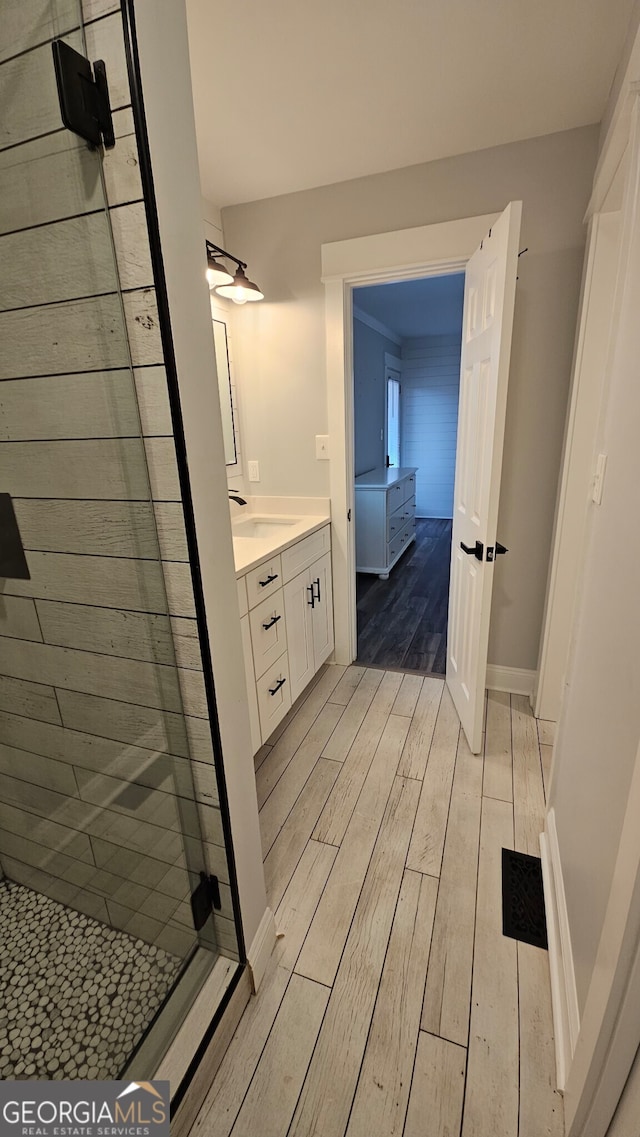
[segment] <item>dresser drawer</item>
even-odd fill
[[[256,684],[262,739],[264,743],[287,712],[291,705],[288,659],[287,653],[284,653],[277,662],[258,679]]]
[[[254,668],[256,678],[260,678],[269,667],[274,664],[287,649],[286,626],[283,590],[279,589],[272,596],[268,597],[250,611],[249,617]]]
[[[253,608],[264,599],[277,591],[282,585],[282,568],[280,554],[275,556],[247,574],[245,578],[246,584],[249,610]]]
[[[390,515],[395,512],[402,505],[404,498],[404,482],[398,482],[391,486],[387,491],[386,499],[387,509],[387,514]]]
[[[387,519],[387,542],[391,542],[395,536],[399,534],[409,520],[415,516],[415,498],[412,498],[401,505],[399,509]]]
[[[403,501],[407,501],[415,497],[416,487],[416,475],[412,474],[402,483],[403,487]]]
[[[402,506],[387,518],[387,542],[389,543],[393,541],[395,537],[399,535],[406,522],[404,515],[405,510]]]
[[[401,538],[401,545],[408,544],[415,534],[415,518],[412,516],[406,524],[400,536]]]
[[[326,525],[282,552],[282,571],[284,584],[290,581],[330,550],[331,545],[330,536],[330,526]]]
[[[397,534],[393,538],[388,544],[387,548],[388,554],[388,558],[387,563],[391,563],[409,543],[415,532],[415,519],[411,518]]]
[[[404,502],[401,508],[398,512],[399,516],[403,519],[403,523],[405,523],[409,520],[415,517],[415,497],[413,497]]]

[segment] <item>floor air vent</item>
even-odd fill
[[[510,937],[544,949],[548,948],[541,861],[540,858],[502,848],[503,934]]]

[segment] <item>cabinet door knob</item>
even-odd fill
[[[306,586],[307,590],[310,594],[311,598],[306,602],[310,605],[313,609],[315,606],[315,594],[313,584]]]
[[[271,696],[275,696],[277,692],[286,682],[286,678],[280,678],[273,689],[271,688],[268,689]]]
[[[317,595],[315,598],[319,604],[321,600],[320,583],[320,578],[316,578],[312,584],[312,589],[317,588]]]

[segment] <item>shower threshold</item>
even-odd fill
[[[178,957],[72,909],[25,886],[5,880],[0,883],[0,970],[3,980],[0,1002],[0,1079],[115,1079],[122,1070],[174,983],[183,963]]]

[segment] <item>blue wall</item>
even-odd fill
[[[384,441],[380,437],[384,427],[385,417],[385,351],[400,358],[400,348],[396,343],[354,317],[353,323],[354,339],[354,398],[355,420],[355,476],[385,465]]]
[[[453,504],[458,412],[461,336],[457,334],[405,340],[402,347],[401,454],[402,466],[418,466],[416,481],[416,515],[423,517],[452,518]]]

